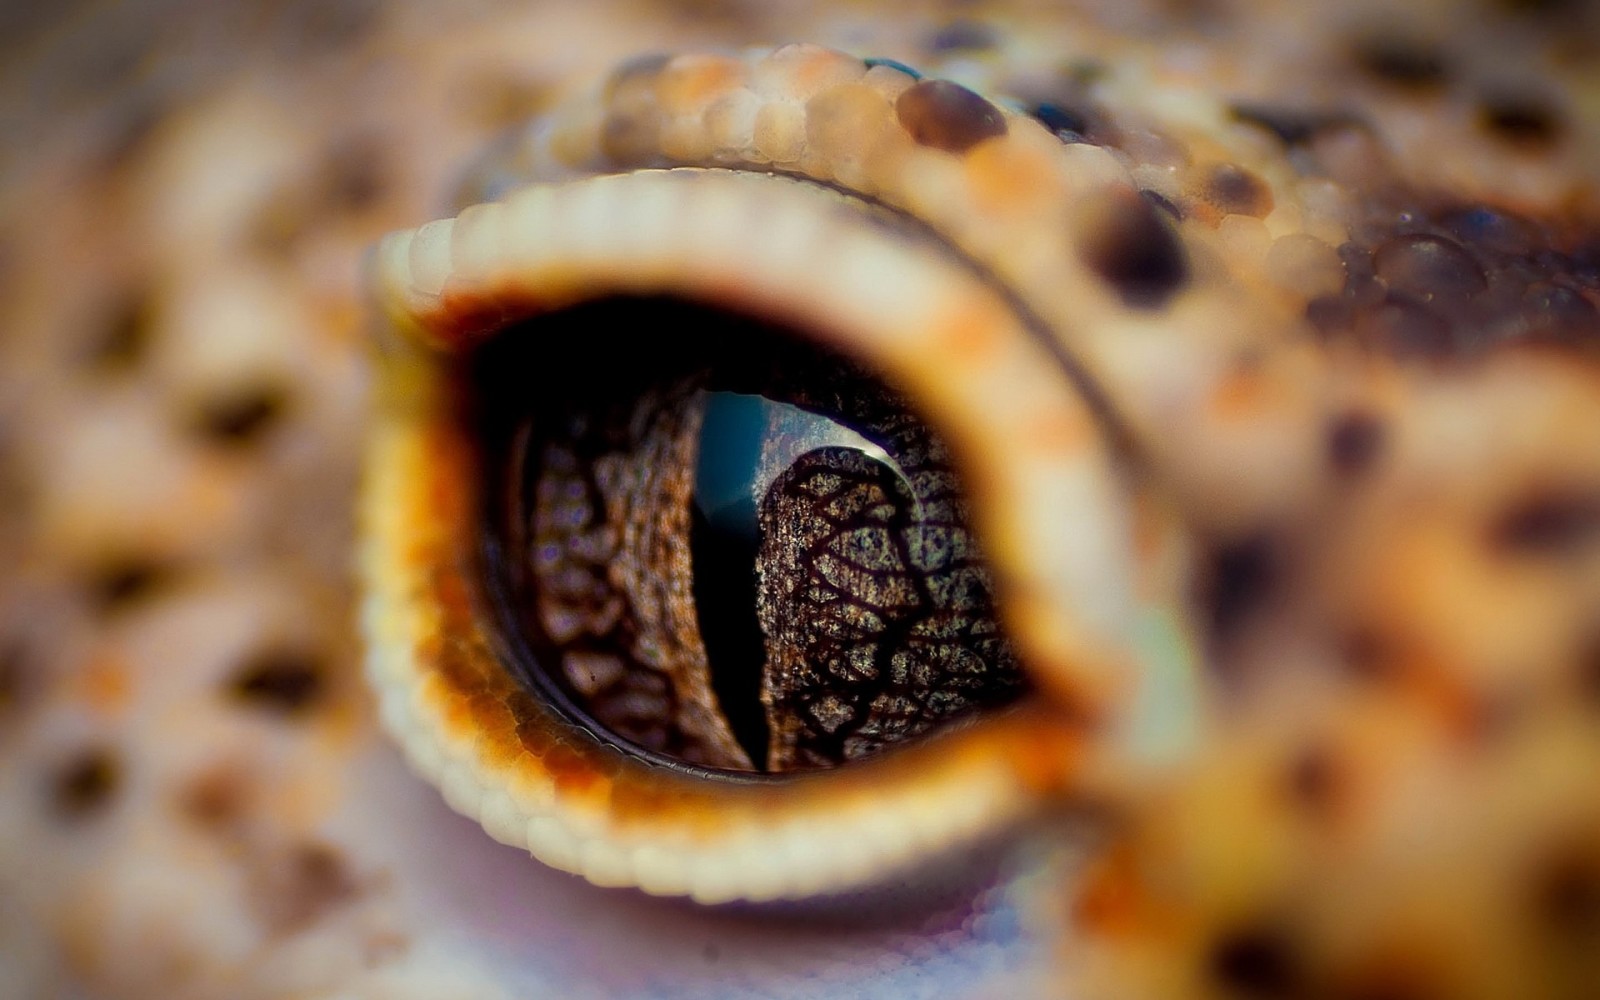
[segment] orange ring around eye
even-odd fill
[[[1003,293],[972,264],[925,235],[864,218],[870,207],[818,185],[786,178],[715,170],[640,171],[534,188],[383,241],[373,259],[373,284],[383,311],[403,337],[384,360],[382,408],[371,442],[364,495],[362,564],[369,671],[386,725],[455,809],[477,819],[491,835],[594,882],[713,902],[802,897],[853,890],[1003,833],[1076,778],[1085,758],[1085,720],[1115,720],[1128,693],[1135,621],[1131,530],[1123,496],[1094,415]],[[665,294],[783,321],[891,376],[947,441],[962,470],[1006,620],[1024,663],[1070,662],[1079,684],[1071,715],[1039,698],[833,771],[765,782],[723,781],[665,768],[619,750],[575,727],[518,684],[500,663],[477,575],[482,473],[471,432],[455,414],[452,363],[509,322],[607,295]]]

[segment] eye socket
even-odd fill
[[[855,891],[911,875],[967,870],[960,862],[1008,836],[1097,760],[1087,750],[1096,702],[1117,694],[1135,608],[1128,602],[1131,537],[1122,490],[1096,412],[1054,359],[1048,341],[991,275],[912,219],[815,184],[776,176],[714,170],[644,171],[527,187],[507,198],[384,240],[371,258],[373,292],[389,323],[363,493],[362,569],[369,674],[386,727],[454,809],[478,820],[490,835],[595,883],[710,901],[800,899]],[[778,373],[796,383],[769,401],[830,441],[836,460],[857,461],[876,421],[900,419],[904,405],[871,409],[900,394],[944,441],[970,501],[968,535],[981,539],[1020,673],[1074,693],[1069,708],[1030,693],[1001,710],[963,712],[882,752],[776,779],[672,760],[605,732],[563,688],[520,620],[516,571],[535,583],[538,475],[530,413],[574,414],[610,396],[635,409],[707,368],[717,379],[704,388],[749,398],[749,344],[773,345],[773,330],[737,323],[736,317],[778,317],[809,359]],[[922,460],[884,436],[861,476],[891,494]],[[862,375],[824,360],[833,353],[857,359],[891,385],[823,406],[798,404]],[[575,319],[628,304],[650,306],[626,324],[631,355]],[[685,451],[670,509],[692,515],[697,465]],[[686,573],[682,619],[704,626]],[[627,394],[606,387],[624,370],[637,373]],[[663,309],[689,309],[694,322],[662,323]],[[574,343],[604,363],[573,368]],[[522,344],[528,366],[491,350]],[[701,537],[701,566],[724,549]],[[512,551],[528,553],[528,570],[513,570]],[[484,391],[495,377],[510,391]]]
[[[803,341],[797,332],[681,300],[656,296],[601,299],[511,327],[477,353],[473,381],[491,480],[488,567],[522,679],[596,733],[666,761],[739,772],[783,773],[839,766],[1021,697],[1026,683],[994,610],[993,585],[967,521],[967,505],[947,447],[899,394],[859,365]],[[559,365],[550,363],[550,343],[563,344]]]

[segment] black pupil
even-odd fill
[[[471,395],[489,456],[491,580],[523,679],[602,737],[677,763],[731,771],[783,772],[838,766],[1019,696],[1021,673],[995,618],[990,580],[967,526],[960,485],[943,444],[881,380],[782,327],[671,298],[612,298],[581,305],[509,328],[478,354]]]

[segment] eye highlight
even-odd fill
[[[981,561],[948,449],[898,394],[856,364],[806,344],[794,332],[669,298],[616,298],[589,303],[510,328],[484,349],[475,367],[477,397],[529,401],[488,407],[499,427],[484,427],[484,438],[505,449],[488,460],[505,475],[490,493],[503,499],[492,569],[501,578],[509,626],[521,630],[531,682],[570,703],[575,715],[607,736],[673,761],[726,770],[780,773],[837,766],[1019,697],[1025,684],[995,615],[990,574]],[[566,346],[559,367],[544,362],[550,342],[579,346],[586,338],[594,347]]]

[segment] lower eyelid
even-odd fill
[[[650,765],[571,727],[510,679],[499,660],[473,577],[478,512],[476,450],[442,392],[384,412],[371,449],[364,498],[369,671],[384,703],[384,717],[422,770],[444,783],[453,806],[484,821],[495,835],[592,880],[711,900],[803,897],[858,887],[1005,833],[1065,782],[1083,732],[1041,705],[1024,705],[837,772],[779,784],[714,780]],[[1118,495],[1090,413],[990,289],[941,255],[876,226],[855,227],[839,195],[782,178],[674,172],[603,178],[521,193],[506,203],[387,240],[377,256],[375,282],[398,327],[416,330],[423,367],[438,381],[449,364],[431,353],[467,351],[508,317],[617,290],[674,292],[783,315],[868,355],[907,386],[961,458],[974,494],[975,530],[990,543],[1002,590],[1072,608],[1104,601],[1103,587],[1083,594],[1084,574],[1040,578],[1032,567],[1059,565],[1047,550],[1082,540],[1063,537],[1059,509],[1119,527]],[[1078,450],[1054,448],[997,457],[982,441],[1022,438],[1038,423],[1084,424]],[[982,323],[985,346],[954,380],[935,344],[954,316],[965,332]],[[594,219],[628,217],[598,199],[625,200],[637,193],[675,223],[606,229]],[[1094,664],[1108,641],[1080,629],[1078,663]],[[1057,499],[1001,514],[1002,498],[1039,494]],[[759,215],[795,241],[775,248]],[[418,361],[396,358],[394,371],[415,373]],[[516,238],[521,226],[541,235],[536,243]],[[1027,658],[1031,636],[1017,634]]]

